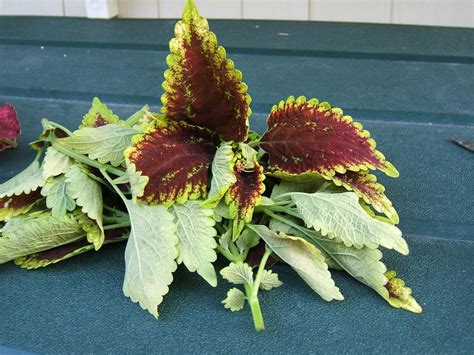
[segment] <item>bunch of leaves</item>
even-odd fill
[[[332,278],[331,270],[342,270],[374,290],[393,307],[419,313],[421,309],[402,280],[382,263],[382,247],[408,255],[408,246],[397,227],[398,215],[372,171],[378,170],[394,178],[399,173],[375,147],[375,143],[366,130],[340,109],[314,99],[289,97],[273,107],[267,119],[268,127],[262,136],[249,129],[250,99],[240,71],[236,69],[192,1],[188,0],[181,19],[176,25],[167,60],[161,113],[152,113],[147,106],[123,121],[96,98],[78,129],[73,132],[56,123],[43,120],[43,133],[32,145],[39,153],[28,169],[0,186],[0,220],[4,222],[0,238],[0,263],[11,261],[25,268],[41,267],[93,249],[98,250],[104,244],[127,239],[123,293],[156,317],[179,264],[198,274],[213,288],[219,282],[214,263],[219,253],[230,263],[219,272],[232,286],[222,304],[232,311],[239,311],[248,303],[257,330],[264,330],[264,323],[258,297],[260,291],[267,291],[282,285],[277,274],[270,269],[276,261],[288,264],[324,301],[343,300],[343,295]]]

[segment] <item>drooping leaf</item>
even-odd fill
[[[98,182],[88,176],[84,169],[74,164],[65,175],[68,186],[68,194],[75,199],[76,204],[81,207],[83,212],[91,219],[95,220],[101,231],[100,237],[88,241],[92,242],[97,250],[101,247],[105,238],[102,225],[103,225],[103,208],[102,191]]]
[[[52,214],[55,218],[59,219],[66,214],[67,211],[73,211],[76,206],[75,202],[73,198],[69,192],[68,184],[64,175],[62,175],[55,177],[50,177],[46,182],[41,190],[41,194],[46,197],[46,206],[52,210]]]
[[[93,243],[92,245],[85,238],[78,241],[63,245],[41,252],[28,255],[15,259],[14,261],[16,265],[26,269],[36,269],[48,266],[81,254],[94,249]],[[127,239],[128,233],[124,235],[123,231],[117,230],[106,231],[106,236],[104,244],[115,243]]]
[[[40,191],[36,190],[28,194],[22,193],[24,194],[9,196],[11,197],[4,197],[0,198],[0,221],[4,221],[23,214],[27,213],[35,204],[41,197]]]
[[[69,157],[59,152],[53,147],[48,147],[45,156],[43,163],[43,177],[45,180],[51,177],[57,176],[66,173],[69,168],[71,164],[71,161]]]
[[[248,225],[249,228],[257,233],[264,240],[274,253],[293,268],[307,284],[325,300],[330,301],[334,299],[338,300],[342,300],[343,296],[335,285],[324,259],[319,250],[313,245],[301,238],[289,236],[283,233],[277,233],[262,225]]]
[[[56,144],[72,149],[77,152],[83,154],[88,155],[90,159],[97,160],[103,164],[109,163],[115,166],[121,165],[124,161],[124,150],[130,146],[132,142],[132,137],[138,133],[135,129],[114,124],[109,124],[96,128],[84,127],[74,132],[72,136],[56,140]]]
[[[71,215],[67,215],[60,219],[54,218],[50,212],[42,212],[14,218],[8,221],[1,231],[0,242],[0,264],[10,261],[23,256],[40,252],[79,240],[85,236],[85,234],[77,220]]]
[[[281,101],[278,106],[274,106],[268,118],[268,129],[262,138],[261,146],[268,154],[268,168],[271,174],[286,179],[294,179],[301,180],[310,179],[319,175],[329,179],[337,172],[342,174],[348,170],[355,171],[371,169],[378,169],[390,176],[398,177],[398,172],[391,163],[385,160],[384,155],[375,149],[375,141],[371,139],[368,131],[363,130],[362,125],[352,121],[351,116],[344,116],[341,109],[331,107],[327,102],[320,103],[315,99],[307,101],[304,97],[295,98],[290,96],[287,101]]]
[[[201,201],[189,201],[184,204],[173,206],[173,211],[176,217],[177,234],[179,241],[178,245],[179,255],[177,261],[185,264],[189,271],[196,272],[206,280],[214,288],[217,284],[217,279],[213,263],[217,258],[215,250],[216,246],[214,237],[218,234],[214,228],[213,209],[200,208]]]
[[[238,263],[232,262],[226,268],[221,269],[220,273],[222,277],[231,283],[236,284],[253,284],[253,272],[251,267],[247,263],[237,262]]]
[[[274,273],[270,270],[264,270],[262,275],[263,275],[261,280],[260,287],[261,289],[266,290],[270,290],[274,288],[280,287],[283,283],[279,280],[278,275],[279,274]]]
[[[392,270],[386,273],[385,276],[389,279],[385,287],[388,292],[387,300],[393,307],[397,308],[401,308],[409,311],[415,313],[422,313],[422,307],[420,306],[412,295],[412,289],[406,286],[404,281],[396,277],[396,272]]]
[[[212,173],[211,188],[207,200],[203,203],[203,207],[210,208],[215,208],[232,184],[236,183],[237,179],[234,173],[235,157],[232,147],[232,143],[226,142],[219,146],[215,154],[212,164]]]
[[[36,159],[25,169],[21,172],[4,183],[0,185],[0,199],[6,196],[10,197],[14,195],[29,194],[33,191],[35,191],[45,183],[45,179],[43,177],[41,168],[39,163]]]
[[[357,248],[362,248],[365,246],[372,249],[378,248],[379,245],[389,249],[393,249],[405,255],[408,254],[408,246],[406,242],[402,237],[401,231],[396,227],[392,225],[373,218],[368,215],[360,205],[358,197],[352,192],[337,193],[317,192],[312,194],[300,193],[291,193],[289,194],[297,206],[298,210],[308,227],[312,227],[323,235],[329,238],[342,241],[347,246],[353,245]]]
[[[83,118],[80,128],[86,127],[90,127],[95,128],[103,126],[110,124],[118,124],[120,121],[119,117],[114,114],[111,110],[96,97],[93,98],[92,106],[87,114]]]
[[[178,255],[176,228],[173,215],[163,206],[148,206],[127,202],[127,208],[130,216],[131,230],[125,253],[125,276],[123,290],[125,296],[130,297],[133,302],[138,302],[143,309],[149,311],[154,317],[158,318],[158,307],[161,303],[164,295],[168,293],[170,285],[173,279],[173,272],[177,269],[176,259]]]
[[[342,186],[348,190],[352,190],[367,203],[373,206],[376,211],[383,213],[396,225],[399,221],[399,217],[391,202],[384,193],[385,189],[381,184],[377,183],[377,177],[374,175],[362,170],[358,172],[348,171],[343,174],[336,173],[332,179],[338,186]]]
[[[233,220],[233,239],[236,239],[246,224],[252,220],[254,208],[259,204],[262,195],[265,190],[265,186],[263,182],[265,178],[262,166],[255,161],[253,169],[247,170],[245,162],[241,160],[236,163],[234,170],[234,174],[236,178],[236,182],[229,187],[225,197],[225,201],[229,206],[229,212],[230,216]]]
[[[140,199],[152,204],[170,204],[174,202],[183,203],[190,199],[196,199],[207,194],[208,173],[216,148],[214,142],[214,134],[209,130],[181,122],[169,122],[162,120],[156,120],[154,124],[142,135],[135,138],[133,146],[126,150],[127,164],[134,164],[136,171],[140,171],[142,176],[150,178]]]
[[[246,299],[246,297],[244,293],[240,290],[236,288],[231,288],[227,293],[227,297],[221,302],[223,303],[225,308],[231,310],[229,311],[235,312],[240,310],[244,307]]]
[[[226,58],[226,53],[223,47],[218,46],[215,34],[210,32],[207,20],[199,15],[195,5],[191,0],[187,0],[182,19],[175,25],[175,37],[170,42],[170,53],[166,60],[169,68],[165,73],[165,79],[163,86],[165,92],[162,97],[163,111],[169,119],[179,121],[184,120],[190,123],[216,131],[225,141],[245,141],[248,131],[248,118],[251,113],[249,105],[251,100],[247,92],[247,87],[242,81],[242,73],[234,68],[234,63]]]
[[[17,113],[13,106],[9,104],[6,104],[0,107],[0,152],[9,148],[15,148],[17,144],[17,137],[21,134],[21,129]]]

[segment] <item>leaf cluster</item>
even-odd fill
[[[289,97],[273,107],[267,119],[268,128],[261,136],[250,129],[250,98],[240,72],[230,60],[192,1],[188,0],[181,19],[177,24],[167,60],[161,113],[154,113],[147,105],[124,121],[96,97],[77,130],[72,131],[52,121],[42,120],[43,132],[31,146],[38,151],[37,157],[25,170],[0,186],[0,263],[12,261],[25,268],[42,267],[91,250],[100,250],[104,244],[126,240],[123,293],[155,317],[159,316],[159,306],[168,292],[178,265],[183,264],[191,272],[196,272],[213,288],[219,283],[215,263],[219,254],[230,263],[219,272],[222,278],[233,285],[222,304],[234,313],[249,305],[257,331],[264,330],[264,323],[258,293],[282,286],[277,273],[271,270],[276,261],[287,264],[325,301],[342,301],[344,297],[332,278],[331,270],[342,270],[374,290],[392,306],[415,312],[422,312],[409,287],[382,263],[382,247],[408,255],[408,246],[397,226],[398,215],[372,171],[378,170],[392,177],[398,176],[397,170],[375,147],[375,142],[361,125],[338,109],[315,99]]]

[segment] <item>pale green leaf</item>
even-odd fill
[[[48,178],[41,191],[41,194],[46,197],[46,203],[47,207],[51,209],[54,217],[59,219],[66,214],[67,211],[73,211],[76,205],[74,200],[69,193],[68,184],[64,175],[60,175],[60,176]]]
[[[130,186],[130,190],[132,194],[133,199],[135,200],[139,197],[143,196],[146,185],[148,184],[149,178],[148,176],[143,176],[141,171],[137,171],[135,164],[127,164],[127,170],[125,175],[128,179]]]
[[[4,183],[0,185],[0,198],[7,196],[20,195],[23,193],[28,194],[34,191],[43,186],[45,182],[39,162],[35,160],[25,169],[21,172]]]
[[[124,126],[113,124],[110,124],[96,128],[84,127],[74,132],[72,136],[56,140],[56,144],[72,149],[77,152],[89,156],[90,159],[97,160],[103,164],[109,163],[115,166],[121,165],[124,161],[124,150],[131,145],[131,140],[134,135],[138,133],[135,129]]]
[[[239,145],[241,152],[242,156],[246,161],[246,168],[249,169],[253,169],[255,166],[255,164],[257,153],[258,152],[249,145],[245,143],[239,143]]]
[[[203,202],[203,207],[210,208],[215,208],[230,186],[237,181],[236,177],[233,171],[234,161],[234,154],[231,142],[225,142],[217,150],[212,163],[212,173],[211,188],[207,200]]]
[[[90,177],[77,165],[73,165],[66,174],[66,181],[68,184],[69,195],[75,199],[77,205],[81,207],[83,212],[90,218],[96,221],[97,224],[102,231],[99,238],[88,239],[95,247],[97,251],[102,245],[104,240],[103,223],[103,208],[102,191],[99,183]]]
[[[12,219],[2,228],[0,238],[0,264],[10,261],[23,256],[43,251],[62,245],[67,244],[85,237],[85,233],[76,219],[71,215],[64,216],[60,219],[54,218],[50,212],[43,212],[17,217]]]
[[[337,193],[317,192],[312,194],[302,193],[289,193],[296,205],[307,226],[321,232],[322,235],[342,241],[347,246],[354,246],[357,248],[367,247],[375,250],[379,245],[389,249],[394,249],[403,254],[408,254],[408,247],[406,242],[402,237],[401,231],[396,227],[373,218],[368,215],[360,205],[358,196],[352,192]]]
[[[173,272],[178,268],[175,260],[178,256],[176,227],[173,214],[164,206],[150,206],[135,204],[129,201],[126,205],[130,216],[131,230],[125,253],[125,276],[123,290],[125,296],[130,297],[133,302],[138,302],[143,309],[148,311],[157,318],[159,314],[158,307],[163,300],[163,296],[169,292],[169,286],[173,280]]]
[[[222,234],[219,238],[219,245],[225,250],[230,252],[229,248],[229,244],[231,240],[231,229],[227,229],[224,234]]]
[[[216,230],[214,229],[213,210],[199,207],[202,201],[190,200],[183,204],[175,204],[172,208],[176,217],[177,233],[179,241],[178,245],[179,255],[177,261],[185,264],[189,271],[196,272],[206,280],[214,288],[217,284],[217,278],[213,263],[217,258],[215,250],[216,246],[216,242],[214,238],[217,234]]]
[[[225,268],[221,269],[220,273],[224,279],[234,284],[253,284],[253,272],[251,267],[246,263],[239,262],[237,263],[232,262]]]
[[[316,192],[324,181],[327,181],[322,178],[321,179],[315,178],[314,181],[300,182],[281,181],[280,183],[274,186],[270,197],[274,200],[284,194],[295,192],[302,192],[309,193]]]
[[[277,256],[288,264],[305,280],[307,284],[325,300],[330,301],[334,299],[342,301],[343,297],[333,280],[323,257],[319,250],[313,245],[301,238],[288,236],[283,233],[278,234],[265,226],[259,225],[248,225],[248,227],[257,233],[261,237]]]
[[[239,250],[240,254],[241,254],[246,250],[248,250],[258,245],[260,239],[258,235],[254,232],[248,229],[245,229],[239,237],[236,242],[236,245]]]
[[[46,152],[43,163],[43,178],[46,179],[50,177],[57,176],[63,174],[67,171],[71,164],[70,158],[67,156],[59,152],[53,147],[49,147]]]
[[[279,280],[278,275],[279,274],[274,273],[270,270],[264,270],[262,274],[262,278],[260,284],[260,288],[264,290],[270,290],[274,288],[280,287],[283,283]]]
[[[227,293],[227,297],[221,302],[223,303],[225,308],[230,310],[234,312],[241,310],[244,306],[245,305],[246,297],[244,293],[240,290],[236,288],[231,288]]]

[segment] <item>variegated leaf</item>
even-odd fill
[[[145,187],[143,195],[138,198],[151,204],[170,204],[174,202],[183,203],[190,199],[196,199],[207,194],[208,173],[216,148],[214,141],[214,133],[204,128],[190,125],[183,122],[168,122],[162,119],[157,121],[142,135],[135,137],[133,146],[126,150],[127,164],[134,164],[137,172],[149,179]]]
[[[384,155],[375,149],[375,141],[370,138],[369,132],[363,129],[361,123],[353,122],[351,116],[344,116],[341,109],[333,108],[327,103],[320,103],[315,99],[307,101],[304,97],[295,98],[291,97],[286,101],[281,101],[278,106],[274,106],[268,118],[268,131],[263,135],[261,146],[268,154],[268,168],[270,173],[283,179],[310,180],[314,177],[322,176],[328,179],[332,178],[336,172],[342,174],[349,170],[354,171],[373,169],[378,169],[390,176],[398,177],[398,172],[391,163],[385,160]]]
[[[170,42],[170,54],[167,58],[168,69],[165,73],[165,80],[163,84],[165,92],[162,97],[163,111],[169,119],[179,121],[184,120],[190,123],[216,131],[225,141],[245,141],[248,133],[248,118],[251,113],[249,106],[251,100],[247,92],[247,87],[242,81],[242,73],[234,68],[234,63],[226,57],[225,49],[217,44],[216,34],[210,32],[207,20],[200,16],[192,0],[187,0],[182,19],[175,25],[175,37]]]

